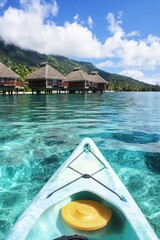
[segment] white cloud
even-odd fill
[[[7,2],[7,0],[0,0],[0,8],[3,8]]]
[[[59,28],[55,27],[55,30],[58,32],[59,36],[57,35],[60,41],[59,40],[60,47],[59,52],[61,52],[61,54],[69,56],[73,55],[77,57],[86,57],[94,58],[95,56],[97,57],[99,56],[100,42],[94,37],[92,33],[88,28],[84,27],[76,22],[72,23],[67,22],[64,27]],[[92,50],[95,49],[94,51]],[[84,40],[85,38],[85,42]]]
[[[75,21],[77,21],[79,17],[79,14],[77,14],[73,17]]]
[[[150,83],[151,84],[155,84],[160,86],[160,74],[154,74],[150,77],[145,77],[144,81]]]
[[[158,75],[153,75],[149,77],[150,76],[143,73],[143,72],[136,69],[126,69],[128,70],[123,70],[120,72],[119,73],[119,74],[130,77],[134,79],[137,79],[143,82],[145,82],[151,84],[160,84],[160,75],[156,74]]]
[[[97,64],[96,65],[97,68],[103,68],[110,67],[114,67],[115,64],[110,60],[106,60],[108,61],[103,61]]]
[[[132,36],[137,35],[138,37],[138,31],[134,31],[130,33],[126,34],[122,28],[121,27],[119,22],[115,20],[115,18],[113,14],[109,13],[107,18],[109,22],[109,29],[112,34],[112,36],[107,38],[104,44],[101,44],[101,57],[106,58],[107,58],[106,63],[106,67],[108,64],[108,59],[112,60],[112,61],[116,59],[116,64],[115,62],[114,67],[124,67],[122,68],[131,67],[137,67],[146,70],[153,70],[158,66],[160,66],[160,38],[150,35],[145,39],[141,39],[137,40],[133,39],[128,39],[128,36]],[[103,61],[103,66],[105,65],[105,61]],[[97,64],[100,66],[101,64],[102,63]]]
[[[51,0],[51,2],[50,3],[46,1],[36,0],[20,0],[20,4],[22,9],[24,12],[24,14],[31,13],[37,15],[38,15],[43,19],[45,17],[47,18],[50,13],[54,17],[58,15],[59,8],[57,2],[55,0]],[[21,11],[17,9],[15,9],[18,11]]]
[[[109,13],[106,18],[108,20],[109,26],[108,28],[109,30],[112,34],[116,34],[118,33],[122,36],[124,34],[123,30],[120,26],[122,22],[123,21],[118,20],[120,21],[116,21],[116,20],[113,14],[111,13]]]
[[[146,40],[147,43],[150,44],[157,42],[160,43],[160,37],[154,36],[151,34],[149,34]]]
[[[127,69],[129,70],[124,70],[119,73],[119,74],[123,75],[137,79],[142,79],[144,76],[144,74],[140,71],[132,69]]]
[[[140,35],[139,31],[133,31],[129,33],[124,36],[129,37],[140,36]]]
[[[120,19],[122,19],[123,15],[123,11],[119,11],[117,18]]]
[[[152,70],[156,68],[156,66],[160,66],[160,43],[158,42],[152,42],[151,44],[147,44],[147,40],[135,41],[136,40],[126,41],[127,40],[123,41],[122,49],[122,53],[119,57],[120,61],[120,65],[126,67],[130,66],[134,67],[138,67],[142,69],[149,70],[149,69]]]
[[[40,52],[49,54],[51,53],[64,55],[68,56],[87,57],[94,57],[98,55],[98,52],[100,43],[94,38],[92,34],[87,28],[83,27],[75,22],[71,24],[72,23],[65,23],[65,25],[61,27],[59,26],[49,24],[44,24],[43,20],[45,17],[44,13],[41,8],[37,8],[37,14],[33,14],[31,11],[29,12],[23,10],[19,10],[10,8],[5,12],[4,16],[0,18],[0,25],[1,33],[6,42],[11,42],[17,44],[21,47],[39,51]],[[91,51],[91,49],[95,49],[95,52]],[[10,29],[10,31],[7,30]]]
[[[93,25],[93,21],[91,17],[89,15],[88,20],[88,24],[90,29],[92,29]]]
[[[66,22],[63,26],[58,26],[55,24],[45,21],[46,17],[49,13],[48,5],[44,4],[41,4],[39,0],[21,0],[21,4],[23,4],[23,9],[17,9],[10,7],[4,14],[0,19],[0,23],[1,35],[6,42],[11,42],[23,48],[26,48],[38,51],[42,53],[51,54],[57,54],[69,56],[82,57],[98,57],[99,55],[100,43],[88,28],[81,25],[75,22],[73,23]]]
[[[59,11],[59,8],[57,2],[54,0],[53,3],[53,5],[51,5],[51,12],[53,16],[57,16]]]

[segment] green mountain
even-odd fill
[[[80,67],[88,73],[93,70],[97,70],[102,77],[109,82],[109,90],[122,91],[160,91],[160,86],[153,86],[128,77],[117,74],[112,74],[96,68],[94,65],[88,62],[76,61],[63,56],[41,54],[37,52],[29,50],[25,50],[18,47],[12,44],[5,44],[3,40],[0,39],[0,62],[4,63],[5,65],[9,67],[14,71],[21,76],[21,77],[25,82],[25,77],[32,71],[39,66],[40,62],[48,61],[50,65],[61,73],[66,76],[74,67]],[[26,85],[27,88],[27,82]]]

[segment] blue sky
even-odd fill
[[[35,50],[42,53],[63,55],[72,59],[91,62],[99,68],[112,73],[116,73],[132,77],[145,82],[156,84],[160,84],[160,16],[159,12],[160,4],[160,0],[136,0],[132,1],[126,0],[38,0],[0,0],[0,37],[7,43],[12,43],[23,48],[28,49]]]

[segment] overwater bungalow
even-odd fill
[[[20,76],[0,62],[0,92],[1,92],[5,95],[7,92],[12,95],[14,91],[15,92],[18,94],[18,91],[24,91],[24,83],[20,80]]]
[[[64,88],[71,93],[78,92],[85,92],[89,91],[91,83],[89,77],[87,73],[78,67],[76,67],[68,74],[63,82]]]
[[[45,91],[47,93],[52,93],[53,90],[59,92],[63,89],[62,80],[63,82],[64,78],[65,77],[47,63],[49,62],[44,62],[40,64],[39,68],[38,68],[27,77],[26,79],[29,83],[29,88],[33,89],[32,90],[32,94],[35,90],[37,93],[41,93],[41,91]]]
[[[89,73],[89,79],[91,83],[92,81],[92,83],[91,87],[93,92],[98,92],[96,91],[100,92],[104,92],[106,90],[108,83],[108,82],[101,77],[98,73],[98,71],[91,71],[90,75]]]

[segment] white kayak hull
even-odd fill
[[[50,240],[55,239],[63,235],[71,235],[78,234],[86,237],[91,240],[120,240],[118,239],[127,240],[158,240],[158,239],[151,227],[131,196],[128,191],[118,177],[91,139],[85,138],[73,152],[69,158],[64,163],[50,179],[42,189],[31,204],[21,216],[13,227],[7,239],[10,240]],[[99,230],[91,231],[84,231],[75,229],[67,225],[61,217],[61,208],[73,200],[78,200],[80,199],[85,199],[96,200],[104,204],[112,210],[112,217],[110,223],[105,227]]]

